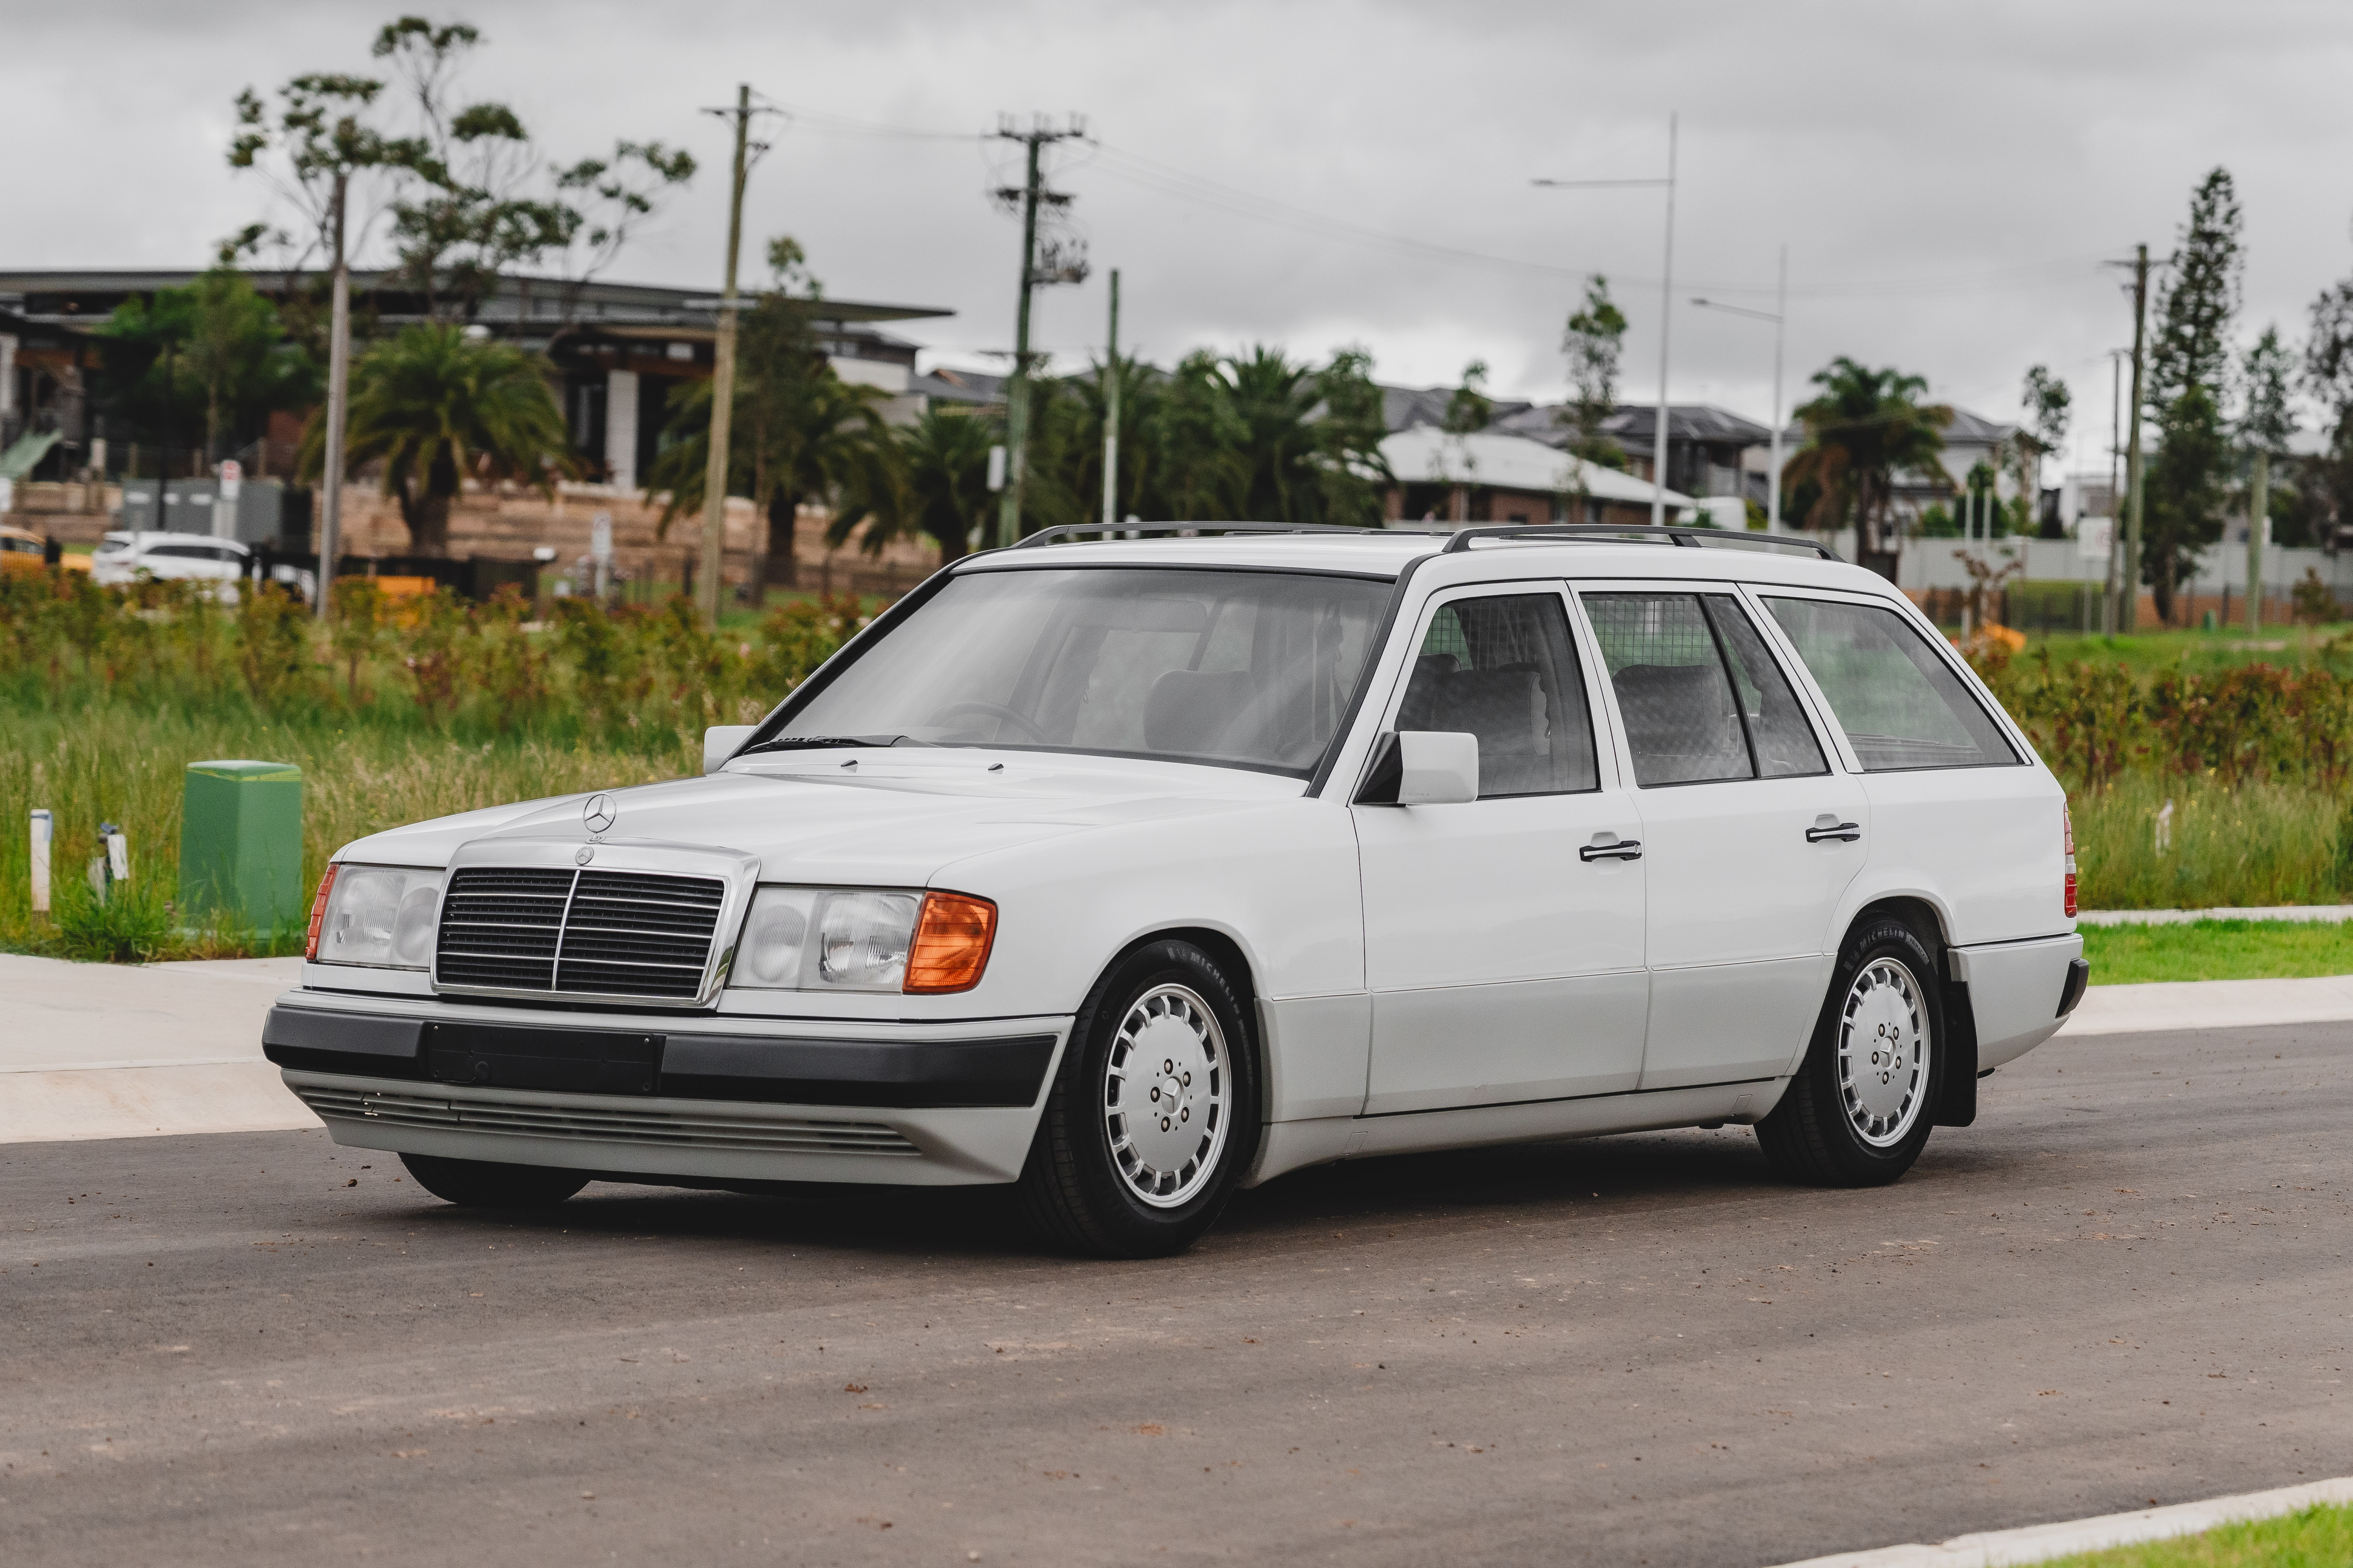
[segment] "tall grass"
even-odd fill
[[[508,802],[686,775],[700,768],[700,740],[673,732],[665,745],[617,748],[583,735],[563,742],[521,737],[461,740],[440,734],[206,712],[158,711],[116,700],[81,704],[66,712],[0,705],[8,742],[0,753],[0,948],[86,957],[221,956],[299,950],[301,931],[289,931],[255,942],[217,918],[194,930],[168,904],[175,900],[185,766],[191,761],[241,757],[295,763],[303,770],[304,885],[313,885],[333,850],[356,837],[410,822]],[[133,879],[100,910],[82,879],[103,820],[121,825],[129,837]],[[34,806],[51,809],[58,827],[52,859],[54,919],[37,925],[30,912],[28,814]]]
[[[340,845],[389,826],[497,804],[689,774],[699,767],[703,727],[756,719],[862,623],[868,607],[853,597],[788,603],[751,632],[705,633],[684,601],[617,610],[570,601],[543,626],[518,597],[471,606],[442,594],[395,604],[366,582],[338,584],[335,630],[327,635],[274,588],[224,607],[175,583],[97,589],[83,574],[0,577],[0,948],[121,960],[295,951],[299,928],[253,937],[216,914],[194,924],[174,906],[185,765],[203,759],[249,758],[298,764],[304,773],[304,878],[311,885]],[[29,810],[54,812],[53,917],[37,922],[29,910]],[[133,877],[100,901],[83,880],[105,820],[128,831]]]
[[[2253,781],[2232,788],[2208,779],[2137,773],[2072,798],[2082,906],[2088,908],[2138,909],[2242,907],[2339,902],[2353,895],[2353,869],[2346,862],[2353,843],[2341,795],[2308,786]]]

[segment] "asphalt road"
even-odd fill
[[[1977,1127],[1938,1131],[1917,1171],[1893,1190],[1836,1194],[1776,1186],[1739,1129],[1365,1163],[1292,1177],[1243,1198],[1203,1247],[1173,1262],[1109,1265],[1039,1256],[986,1197],[880,1193],[765,1199],[598,1185],[543,1219],[478,1218],[426,1199],[391,1160],[292,1131],[0,1147],[0,1562],[17,1563],[589,1563],[1310,1562],[1756,1564],[2353,1473],[2348,1317],[2353,1310],[2353,1025],[2058,1040],[1988,1082]]]

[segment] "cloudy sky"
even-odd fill
[[[1765,417],[1771,405],[1771,327],[1691,307],[1694,294],[1770,310],[1778,249],[1788,247],[1788,386],[1839,353],[1925,374],[1937,396],[2008,418],[2027,365],[2046,363],[2075,389],[2083,461],[2105,468],[2111,349],[2129,342],[2129,310],[2105,259],[2171,247],[2194,181],[2219,163],[2236,175],[2246,216],[2245,329],[2276,321],[2297,341],[2311,297],[2353,268],[2353,7],[2337,3],[1720,4],[1406,4],[1370,0],[1260,0],[1255,4],[643,4],[479,0],[454,11],[486,32],[465,89],[513,106],[552,154],[570,160],[629,136],[691,146],[706,169],[608,275],[712,290],[725,232],[725,129],[699,108],[731,100],[740,80],[787,109],[747,199],[747,269],[767,235],[794,234],[836,297],[951,307],[955,317],[909,326],[934,363],[987,368],[1010,343],[1018,230],[986,195],[1018,174],[1012,147],[987,135],[1003,113],[1083,114],[1092,138],[1052,157],[1096,277],[1040,296],[1037,339],[1073,365],[1103,342],[1106,269],[1123,272],[1124,341],[1165,362],[1195,346],[1276,342],[1303,356],[1363,343],[1388,382],[1448,384],[1475,357],[1502,395],[1559,395],[1558,326],[1591,272],[1607,274],[1628,315],[1626,395],[1655,395],[1660,345],[1662,192],[1535,189],[1532,178],[1635,179],[1664,174],[1669,111],[1680,115],[1672,394]],[[393,8],[343,0],[0,4],[11,40],[0,61],[10,156],[0,162],[0,267],[200,265],[216,239],[260,214],[267,193],[224,166],[234,92],[305,71],[368,70],[367,42]]]

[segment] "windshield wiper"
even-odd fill
[[[851,748],[882,748],[895,745],[907,739],[902,735],[871,735],[868,736],[779,736],[744,748],[737,754],[745,755],[765,752],[801,749]]]

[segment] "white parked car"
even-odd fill
[[[233,602],[237,592],[234,584],[250,572],[251,553],[248,546],[234,540],[185,532],[161,531],[112,531],[106,533],[91,556],[92,581],[103,585],[125,584],[142,578],[211,581],[230,584],[220,596]]]
[[[1811,552],[1681,546],[1740,536],[1525,527],[1439,535],[1340,531],[1037,544],[965,559],[892,606],[754,727],[712,731],[704,777],[483,810],[382,833],[343,847],[319,893],[302,981],[269,1016],[267,1052],[340,1142],[398,1152],[424,1187],[459,1204],[552,1203],[596,1178],[751,1189],[776,1183],[1018,1184],[1028,1211],[1061,1245],[1130,1257],[1179,1249],[1209,1225],[1234,1187],[1348,1157],[1693,1125],[1753,1124],[1775,1168],[1803,1181],[1859,1186],[1899,1178],[1936,1126],[1970,1122],[1978,1079],[2052,1035],[2085,984],[2063,790],[1935,626],[1878,576]]]

